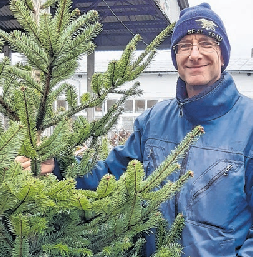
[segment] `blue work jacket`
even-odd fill
[[[179,78],[177,84],[177,95],[175,99],[157,103],[154,107],[146,111],[135,120],[134,131],[124,146],[119,146],[113,149],[106,160],[98,163],[91,174],[77,178],[77,188],[95,190],[102,176],[108,172],[119,178],[126,169],[128,162],[134,158],[142,162],[147,176],[152,173],[157,166],[162,163],[167,156],[197,124],[204,127],[205,133],[189,150],[182,161],[180,171],[172,175],[169,179],[175,181],[187,170],[192,170],[195,176],[187,182],[176,196],[161,205],[161,211],[168,222],[172,223],[178,213],[183,213],[186,223],[182,233],[183,257],[218,257],[222,256],[231,257],[239,256],[246,257],[253,257],[253,231],[252,227],[253,199],[252,191],[253,175],[253,101],[239,93],[232,78],[227,72],[223,72],[220,80],[199,95],[192,98],[186,98],[186,92],[185,83]],[[146,256],[150,256],[156,249],[151,237],[146,247]]]

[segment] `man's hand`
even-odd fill
[[[52,159],[45,161],[42,163],[41,164],[41,175],[44,175],[48,173],[52,173],[52,172],[54,169],[54,160],[52,157]],[[31,161],[30,159],[25,157],[26,156],[17,156],[15,159],[16,162],[19,162],[24,170],[30,170],[31,168]]]

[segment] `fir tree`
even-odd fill
[[[0,112],[10,119],[9,129],[5,132],[1,127],[0,146],[0,195],[0,256],[140,256],[144,241],[143,233],[150,233],[150,228],[158,228],[158,250],[155,256],[180,256],[181,248],[177,241],[183,225],[183,218],[180,214],[169,232],[159,210],[159,205],[178,191],[184,182],[193,174],[189,171],[175,183],[167,182],[165,186],[158,190],[160,184],[170,174],[179,168],[177,161],[203,130],[199,127],[192,131],[178,147],[152,175],[145,179],[141,163],[132,160],[123,176],[117,182],[111,174],[104,176],[96,191],[75,190],[75,176],[89,172],[97,160],[104,157],[104,137],[122,112],[122,106],[128,97],[141,94],[137,83],[125,91],[120,88],[125,82],[134,80],[147,66],[155,55],[155,49],[171,31],[173,26],[166,28],[146,49],[142,54],[135,58],[136,45],[142,38],[137,34],[126,47],[121,58],[110,62],[106,72],[94,75],[92,81],[93,93],[84,94],[79,105],[74,86],[68,83],[61,83],[75,72],[81,55],[91,53],[95,48],[93,40],[102,29],[97,12],[93,11],[81,15],[78,9],[72,11],[70,0],[48,1],[43,5],[35,5],[32,0],[12,0],[9,5],[14,15],[23,27],[24,32],[16,31],[9,33],[0,30],[1,42],[8,42],[14,50],[25,55],[27,59],[27,65],[11,65],[8,58],[4,58],[0,65],[1,86],[3,90],[0,99]],[[72,116],[82,110],[96,106],[102,103],[109,93],[116,93],[122,96],[101,120],[90,122],[82,116],[73,122]],[[58,181],[54,175],[39,176],[41,162],[57,156],[66,179]],[[53,103],[61,93],[65,94],[69,109],[58,113],[53,108]],[[13,161],[17,154],[26,156],[32,160],[32,171],[24,171],[19,164]],[[87,144],[88,148],[84,153],[81,163],[77,164],[73,154],[77,146]],[[57,8],[55,15],[41,11],[55,3]],[[43,131],[54,125],[54,130],[51,136],[43,138]],[[34,71],[40,75],[38,80],[34,75]]]

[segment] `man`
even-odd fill
[[[134,131],[124,146],[116,147],[109,155],[105,162],[99,162],[90,175],[77,178],[77,188],[96,189],[98,183],[104,174],[112,172],[118,179],[125,170],[129,161],[136,158],[142,162],[147,176],[157,167],[193,127],[197,125],[202,125],[206,132],[187,153],[181,163],[181,170],[169,178],[173,181],[177,180],[186,170],[190,169],[194,171],[194,177],[187,182],[180,192],[171,200],[162,204],[161,209],[165,218],[172,223],[178,213],[183,213],[186,223],[182,233],[183,256],[200,257],[237,256],[246,257],[253,256],[253,230],[252,226],[253,210],[253,127],[251,115],[253,108],[253,101],[242,95],[238,91],[231,76],[225,70],[229,62],[230,50],[230,44],[222,21],[211,9],[207,3],[183,10],[173,32],[171,53],[173,62],[179,73],[176,99],[160,102],[137,118],[134,125]],[[146,252],[146,256],[150,256],[154,250],[154,245],[149,238],[149,242]]]

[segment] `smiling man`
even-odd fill
[[[151,174],[164,160],[171,151],[181,142],[185,135],[197,125],[202,125],[206,133],[189,150],[182,160],[180,171],[171,175],[168,179],[175,182],[187,169],[194,170],[194,177],[188,181],[177,195],[161,205],[161,211],[170,225],[179,212],[185,216],[185,226],[182,233],[183,257],[218,257],[222,256],[231,257],[253,257],[253,230],[252,226],[253,214],[253,124],[252,119],[253,101],[239,93],[231,75],[225,71],[229,61],[230,53],[230,44],[222,20],[213,12],[208,4],[203,4],[183,10],[173,32],[171,56],[179,75],[177,86],[176,98],[158,103],[152,108],[146,111],[135,120],[134,131],[127,141],[124,146],[118,146],[113,149],[106,160],[98,162],[92,173],[76,179],[78,188],[95,190],[102,176],[109,173],[118,178],[123,174],[130,160],[137,159],[142,162],[147,176]],[[142,256],[151,256],[155,251],[155,244],[154,233],[147,237],[147,243]],[[54,172],[60,179],[61,175],[56,166]]]
[[[220,51],[219,43],[215,41],[207,36],[199,35],[185,35],[179,43],[174,46],[174,51],[176,51],[176,60],[178,68],[178,73],[182,80],[186,82],[186,89],[189,98],[190,98],[198,94],[204,89],[208,86],[212,85],[215,82],[221,77],[221,68],[224,64],[223,58]]]
[[[194,172],[194,177],[172,201],[161,206],[164,215],[170,223],[173,219],[173,214],[180,212],[184,214],[186,222],[182,235],[182,243],[184,248],[182,256],[200,257],[235,256],[246,257],[253,256],[253,231],[252,227],[253,199],[252,189],[253,183],[253,125],[251,121],[252,100],[240,94],[237,89],[232,77],[225,70],[228,64],[230,55],[230,45],[224,25],[219,16],[211,10],[210,5],[204,3],[197,6],[183,10],[173,32],[171,54],[174,65],[178,71],[177,93],[176,98],[167,103],[158,103],[148,115],[148,124],[154,123],[155,115],[164,117],[164,123],[159,120],[159,125],[164,128],[157,133],[157,125],[154,131],[151,124],[149,130],[145,129],[142,136],[148,134],[145,141],[146,147],[152,148],[156,145],[157,149],[154,157],[165,153],[161,149],[167,153],[170,144],[177,144],[184,133],[200,123],[204,128],[206,133],[189,151],[182,162],[180,174],[168,179],[176,180],[186,170],[191,168]],[[154,165],[151,159],[148,165],[152,167],[156,165],[158,156]],[[146,144],[152,137],[152,143]]]

